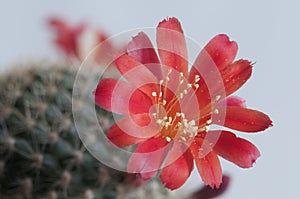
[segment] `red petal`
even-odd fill
[[[198,171],[204,183],[212,188],[217,187],[215,188],[219,188],[222,182],[222,170],[219,159],[217,155],[214,151],[210,151],[204,158],[199,158],[203,155],[200,154],[200,146],[194,142],[191,146],[191,151],[194,157]]]
[[[146,66],[159,80],[162,79],[162,74],[160,66],[158,57],[150,40],[146,34],[142,32],[140,32],[137,36],[133,37],[127,48],[128,55],[129,55],[134,58],[138,61]]]
[[[182,147],[178,145],[181,143],[176,143],[178,144],[174,144],[168,155],[167,162],[171,161],[172,163],[163,168],[160,174],[160,178],[162,182],[165,186],[166,187],[172,190],[176,189],[182,186],[186,181],[190,175],[192,170],[193,170],[193,157],[190,151],[185,147]],[[180,155],[179,159],[177,156]]]
[[[160,58],[162,64],[168,67],[175,69],[180,72],[183,72],[184,75],[187,76],[188,64],[187,51],[185,38],[179,21],[175,18],[168,18],[159,23],[157,30],[156,37],[158,50]]]
[[[214,62],[211,58],[209,54],[204,50],[202,50],[196,59],[193,65],[189,75],[189,82],[193,84],[194,83],[198,82],[196,83],[200,86],[199,87],[196,91],[196,95],[198,99],[199,103],[200,109],[201,110],[206,106],[212,102],[212,101],[217,95],[223,98],[226,94],[224,89],[223,93],[218,92],[218,94],[216,95],[214,91],[216,86],[222,85],[223,79],[221,74],[219,70],[216,66]],[[199,80],[197,80],[197,76],[200,76]]]
[[[236,42],[230,41],[227,35],[222,34],[214,37],[205,47],[199,54],[194,63],[190,72],[189,79],[190,82],[194,82],[196,74],[200,76],[200,81],[197,83],[201,86],[197,90],[196,94],[199,99],[199,104],[201,108],[202,108],[211,103],[213,99],[217,96],[221,96],[221,98],[224,98],[226,94],[224,90],[223,94],[221,89],[220,91],[220,87],[225,89],[223,79],[224,79],[222,71],[230,64],[231,64],[235,57],[238,49]]]
[[[123,147],[135,144],[145,140],[156,135],[159,131],[160,130],[156,123],[152,122],[150,116],[149,118],[149,114],[139,114],[135,115],[132,115],[121,119],[114,124],[113,123],[112,127],[108,130],[107,135],[108,138],[111,142],[119,147]]]
[[[237,96],[232,96],[228,97],[218,103],[216,106],[231,106],[243,108],[246,108],[246,104],[245,100]]]
[[[260,153],[256,147],[250,142],[244,139],[236,137],[236,135],[230,132],[226,131],[222,131],[218,141],[214,147],[214,151],[219,155],[231,162],[232,162],[242,168],[247,168],[252,167],[253,164],[260,155]],[[212,130],[210,133],[214,133]]]
[[[151,97],[152,92],[158,90],[156,85],[152,85],[158,83],[157,79],[152,72],[148,70],[145,66],[127,54],[123,54],[115,60],[115,63],[118,69],[125,78],[137,88],[138,88]]]
[[[222,100],[224,97],[228,96],[242,87],[245,83],[250,77],[252,73],[252,65],[250,61],[244,60],[239,60],[231,64],[226,67],[224,67],[222,71],[218,72],[209,59],[205,62],[201,62],[201,60],[206,59],[207,55],[204,53],[199,55],[199,61],[196,60],[193,70],[192,69],[191,74],[195,74],[199,73],[197,70],[195,73],[195,69],[200,70],[200,74],[206,74],[204,75],[200,75],[200,80],[198,84],[202,86],[197,90],[197,95],[201,95],[199,99],[205,102],[206,104],[210,102],[210,97],[220,96]],[[191,82],[191,76],[190,79]]]
[[[113,112],[119,114],[127,114],[148,113],[149,110],[152,104],[151,100],[143,93],[141,91],[137,90],[127,83],[126,82],[107,78],[109,79],[101,79],[94,93],[95,99],[96,104],[105,109]]]
[[[252,65],[250,61],[244,60],[241,59],[241,60],[236,61],[227,67],[222,71],[223,81],[223,83],[225,86],[226,91],[227,95],[230,95],[244,85],[245,83],[250,77],[252,73]]]
[[[113,124],[109,130],[108,129],[107,135],[108,139],[115,145],[121,148],[124,147],[139,143],[142,141],[146,140],[136,137],[131,136],[120,129],[117,124]]]
[[[272,122],[269,117],[265,114],[261,112],[255,110],[237,107],[227,107],[226,112],[226,117],[223,126],[233,129],[245,132],[257,132],[262,131],[266,129],[271,126],[272,126]],[[218,124],[221,125],[223,124]]]
[[[211,40],[204,48],[211,57],[211,58],[219,69],[221,70],[228,65],[231,64],[235,57],[237,53],[238,47],[236,42],[234,41],[230,41],[228,36],[224,34],[220,34],[211,39]]]
[[[164,139],[160,137],[156,138],[152,138],[143,142],[139,144],[131,156],[128,162],[127,168],[127,172],[132,173],[140,173],[142,178],[146,180],[151,178],[155,176],[160,168],[169,150],[169,146],[165,146],[169,143]]]

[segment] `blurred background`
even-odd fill
[[[243,170],[231,163],[222,160],[224,173],[229,174],[232,180],[230,188],[221,198],[227,199],[244,198],[297,198],[297,193],[299,174],[299,143],[300,133],[297,128],[299,120],[299,106],[300,96],[298,82],[300,70],[299,61],[300,32],[299,23],[300,16],[299,12],[300,4],[296,0],[276,1],[261,1],[257,0],[247,1],[228,0],[224,1],[190,1],[170,0],[160,1],[156,0],[148,1],[131,0],[127,1],[118,1],[114,0],[106,1],[93,0],[89,1],[80,1],[66,0],[62,1],[42,0],[30,0],[24,1],[10,0],[1,3],[0,10],[0,68],[2,72],[17,63],[44,58],[50,58],[55,59],[61,56],[51,42],[53,35],[46,23],[46,19],[52,16],[60,16],[75,24],[84,21],[96,28],[103,29],[111,35],[135,28],[154,27],[163,19],[168,16],[175,16],[180,20],[186,35],[194,39],[200,46],[204,46],[213,36],[219,33],[226,33],[239,44],[239,52],[236,58],[245,58],[256,62],[252,78],[237,94],[246,99],[248,107],[260,110],[271,116],[274,126],[266,131],[256,134],[238,134],[241,136],[252,141],[260,150],[262,155],[252,169]],[[202,186],[202,182],[196,170],[194,170],[193,175],[180,191],[188,192]]]

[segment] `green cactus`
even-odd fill
[[[138,182],[134,176],[106,167],[97,160],[87,151],[79,139],[72,115],[72,92],[76,71],[67,66],[61,67],[56,64],[50,64],[46,68],[44,62],[40,64],[34,64],[30,67],[18,66],[17,69],[1,76],[0,83],[0,198],[31,199],[39,198],[48,199],[74,198],[87,199],[119,199],[123,198],[134,199],[140,198],[144,199],[175,198],[155,180],[144,186],[138,187],[128,182]],[[97,105],[96,110],[104,131],[112,124],[112,114],[101,109]],[[89,101],[74,101],[79,106]],[[81,75],[82,80],[86,80],[91,77]],[[88,123],[89,118],[87,113],[86,119]]]

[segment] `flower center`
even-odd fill
[[[170,75],[173,70],[169,69],[165,79],[159,81],[159,91],[153,91],[152,94],[153,99],[156,105],[155,110],[152,114],[156,122],[161,128],[160,135],[164,138],[169,142],[174,139],[178,139],[182,141],[186,141],[194,138],[199,132],[204,131],[208,131],[208,126],[212,121],[208,121],[203,125],[196,124],[196,120],[192,118],[186,118],[186,113],[180,111],[180,104],[184,101],[185,104],[189,102],[190,98],[194,97],[196,91],[199,87],[198,83],[200,79],[200,75],[195,75],[194,80],[192,83],[186,81],[182,72],[180,72],[176,79],[178,81],[176,85],[177,86],[176,91],[171,93],[168,89],[168,85],[170,81]]]

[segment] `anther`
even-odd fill
[[[216,102],[217,101],[222,97],[219,95],[215,97]]]
[[[180,93],[180,99],[183,99],[183,93]]]
[[[219,110],[217,109],[215,109],[214,112],[215,114],[219,114]]]
[[[164,126],[166,127],[167,130],[170,125],[169,121],[168,123],[167,121]]]
[[[195,81],[196,83],[200,80],[200,76],[199,75],[195,75]]]
[[[170,142],[171,140],[171,138],[167,136],[166,139],[167,142]]]
[[[209,128],[210,127],[206,126],[204,127],[206,132],[210,131],[209,130]]]
[[[155,122],[157,122],[157,124],[162,124],[163,122],[163,120],[159,119]]]
[[[157,93],[156,92],[152,92],[152,96],[155,97],[157,96]]]
[[[167,101],[165,100],[163,100],[163,106],[166,105]]]

